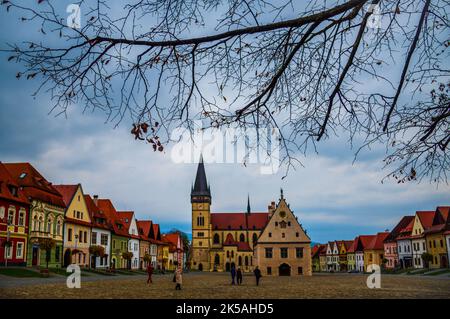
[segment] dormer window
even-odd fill
[[[20,180],[21,179],[24,179],[27,175],[27,173],[23,172],[19,175]]]
[[[8,185],[8,188],[11,194],[15,197],[19,196],[18,195],[18,188],[12,185]]]
[[[128,218],[126,218],[125,221],[127,224],[129,222]]]

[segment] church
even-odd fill
[[[192,221],[192,252],[191,269],[202,271],[215,271],[219,272],[230,271],[231,267],[240,268],[244,272],[252,272],[257,265],[261,271],[262,275],[284,276],[305,275],[311,275],[311,241],[284,198],[282,189],[278,203],[271,202],[266,212],[251,212],[249,197],[246,212],[211,212],[212,196],[207,180],[202,157],[198,165],[194,184],[191,189]]]

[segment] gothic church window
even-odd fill
[[[218,234],[216,233],[213,238],[213,243],[215,244],[219,244],[220,242],[220,238]]]

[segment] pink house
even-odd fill
[[[389,234],[384,241],[384,258],[387,259],[385,266],[388,269],[394,269],[399,267],[399,258],[398,253],[397,238],[403,228],[404,229],[414,218],[414,216],[404,216],[400,221]]]

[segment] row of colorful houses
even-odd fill
[[[450,256],[450,206],[440,206],[432,211],[417,211],[414,216],[404,216],[392,230],[378,233],[374,235],[361,235],[352,240],[343,240],[331,241],[326,244],[315,245],[312,250],[312,257],[313,271],[319,272],[366,272],[369,265],[376,264],[387,269],[430,268],[448,268]]]
[[[150,220],[138,220],[133,211],[118,211],[110,199],[102,199],[95,195],[84,194],[82,184],[66,185],[54,185],[41,175],[37,169],[28,163],[0,163],[0,265],[8,265],[46,267],[65,267],[70,264],[77,264],[82,267],[112,269],[124,268],[143,269],[150,263],[156,268],[164,270],[174,270],[177,264],[183,268],[184,256],[183,242],[180,233],[161,234],[159,225]]]

